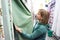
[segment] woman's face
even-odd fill
[[[42,18],[40,13],[39,14],[38,12],[36,16],[38,20],[41,20]]]

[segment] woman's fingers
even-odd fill
[[[15,27],[18,32],[22,32],[22,29],[15,25]]]

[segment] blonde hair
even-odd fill
[[[45,24],[47,24],[49,19],[49,14],[51,14],[47,11],[43,9],[39,9],[38,13],[41,15],[42,19],[40,20],[38,20]]]

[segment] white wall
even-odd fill
[[[35,15],[37,13],[38,9],[45,9],[45,0],[32,0],[33,8]]]
[[[57,0],[56,1],[56,5],[58,10],[55,11],[57,11],[56,15],[57,13],[57,20],[56,18],[57,22],[56,20],[57,24],[56,25],[57,29],[56,27],[56,32],[57,36],[60,36],[60,0],[57,1]]]
[[[60,36],[60,0],[56,1],[58,0],[56,0],[55,10],[54,15],[54,19],[53,23],[54,21],[52,28],[52,30],[57,34],[55,35]]]

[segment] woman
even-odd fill
[[[48,25],[49,13],[49,12],[43,9],[39,9],[39,10],[36,16],[38,20],[38,21],[35,25],[33,29],[33,32],[30,34],[28,34],[24,32],[19,28],[16,26],[16,30],[20,33],[21,36],[28,39],[29,40],[45,40],[47,29],[49,25]]]

